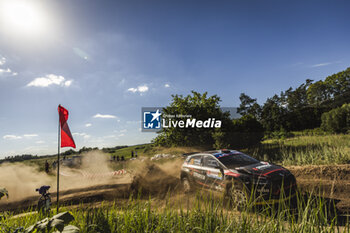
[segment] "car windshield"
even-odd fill
[[[243,166],[259,163],[260,161],[257,160],[245,154],[241,153],[233,153],[235,154],[224,155],[218,158],[220,162],[224,164],[225,166],[229,168],[233,168]]]

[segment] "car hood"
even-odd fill
[[[242,173],[246,173],[255,176],[264,176],[269,178],[275,176],[284,176],[291,173],[288,170],[280,166],[272,164],[265,162],[260,162],[258,163],[249,165],[241,167],[236,168],[236,170]]]

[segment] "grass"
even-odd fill
[[[135,199],[131,198],[124,206],[120,206],[115,203],[104,203],[100,206],[95,208],[89,208],[83,207],[70,209],[75,219],[71,224],[80,228],[82,232],[193,232],[301,232],[350,232],[349,219],[340,223],[336,213],[332,213],[332,210],[324,199],[310,194],[306,197],[302,194],[298,195],[298,207],[292,211],[289,207],[289,203],[283,203],[278,206],[265,206],[258,209],[250,205],[245,209],[240,212],[233,210],[223,199],[201,193],[197,193],[177,200],[176,207],[171,202],[172,197],[169,195],[165,205],[161,207],[157,204],[157,200],[144,200],[139,197]],[[10,215],[7,215],[5,220],[1,221],[0,232],[8,232],[9,229],[14,229],[20,226],[27,227],[42,219],[44,217],[37,214],[33,214],[14,218]],[[62,211],[68,208],[66,206]]]
[[[298,136],[282,140],[266,140],[261,145],[245,150],[244,151],[262,160],[278,163],[285,165],[305,165],[344,164],[350,163],[350,135],[328,135],[324,136]]]
[[[350,135],[311,135],[295,134],[295,137],[284,139],[272,139],[263,141],[260,145],[245,149],[241,150],[261,160],[272,162],[284,165],[315,165],[338,164],[346,164],[350,163]],[[151,157],[157,154],[169,154],[180,155],[186,153],[202,151],[206,149],[199,147],[172,147],[168,148],[160,147],[156,147],[151,144],[145,144],[147,145],[134,146],[117,150],[112,155],[123,155],[127,158],[131,158],[131,150],[137,151],[139,156]]]

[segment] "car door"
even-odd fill
[[[209,187],[213,189],[220,190],[222,189],[222,184],[224,180],[224,176],[223,171],[220,164],[217,160],[217,159],[211,156],[205,156],[203,159],[203,167],[205,168],[206,174],[206,182],[209,186]]]
[[[205,182],[206,178],[205,173],[206,175],[206,173],[203,168],[203,156],[199,155],[195,155],[197,156],[193,156],[189,162],[190,165],[188,166],[190,169],[190,174],[192,177],[194,182],[198,185],[202,187],[204,186],[205,188],[206,184]]]

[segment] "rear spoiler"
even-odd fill
[[[201,152],[192,152],[190,153],[185,153],[181,155],[184,157],[188,157],[190,155],[196,154]]]

